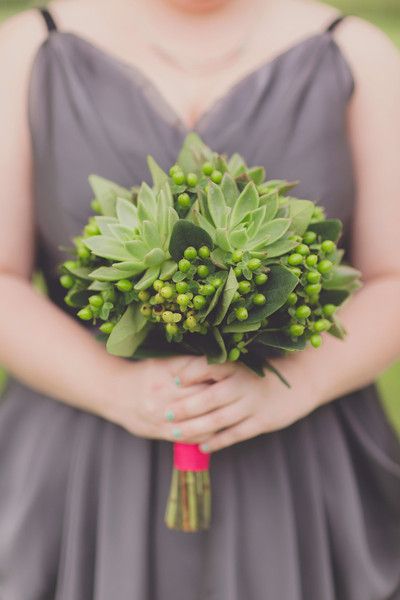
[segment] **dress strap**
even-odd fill
[[[44,7],[39,7],[39,10],[44,20],[49,33],[52,31],[57,31],[57,26],[53,18],[53,17],[48,9]]]
[[[332,21],[328,26],[325,31],[328,32],[333,32],[340,23],[344,20],[346,16],[345,14],[341,14]]]

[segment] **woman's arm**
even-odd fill
[[[358,193],[354,216],[351,262],[363,272],[364,287],[340,310],[340,317],[348,333],[344,342],[325,334],[323,347],[316,352],[313,348],[274,362],[292,384],[292,389],[285,389],[276,378],[269,376],[261,380],[241,368],[231,377],[198,395],[170,406],[179,421],[183,440],[189,441],[192,435],[208,435],[207,448],[212,451],[250,437],[287,426],[323,404],[373,382],[381,371],[400,355],[400,260],[399,243],[400,217],[400,59],[398,51],[379,30],[355,17],[339,27],[337,38],[352,67],[356,83],[355,92],[349,107],[349,133],[353,154]],[[187,370],[183,383],[190,384],[198,380],[197,364]]]
[[[133,433],[146,437],[173,439],[173,427],[165,419],[165,406],[172,401],[205,388],[204,384],[183,389],[176,386],[174,382],[186,365],[197,359],[189,357],[147,361],[140,365],[110,355],[90,333],[43,295],[36,291],[31,283],[35,249],[34,244],[30,138],[27,120],[27,83],[33,55],[43,35],[42,24],[36,13],[25,13],[6,22],[0,30],[0,295],[0,363],[21,381],[42,393],[73,406],[99,415],[120,425]],[[222,377],[231,367],[211,369],[213,377]]]

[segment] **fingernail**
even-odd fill
[[[201,451],[206,453],[209,452],[209,448],[208,444],[201,444],[199,447]]]
[[[174,429],[172,433],[174,438],[177,439],[179,439],[180,438],[182,434],[180,429],[176,428],[177,429]]]
[[[179,376],[177,376],[174,381],[176,386],[180,387],[179,386],[181,385],[181,381]]]
[[[172,421],[174,420],[175,416],[173,411],[172,410],[168,410],[165,415],[166,420],[171,422]]]

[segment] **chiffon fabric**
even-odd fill
[[[212,454],[213,516],[210,530],[194,534],[168,530],[163,521],[172,467],[172,446],[169,442],[138,438],[117,425],[43,395],[12,376],[0,406],[0,596],[2,600],[290,600],[400,600],[400,445],[380,403],[375,386],[369,386],[330,402],[286,429],[258,436]],[[145,157],[151,153],[165,170],[172,165],[188,129],[146,74],[75,33],[52,28],[35,55],[30,76],[28,109],[34,161],[33,180],[37,267],[44,272],[51,300],[67,313],[56,265],[66,257],[59,246],[69,246],[91,213],[88,174],[97,173],[130,187],[150,178]],[[351,230],[356,190],[346,127],[346,110],[355,86],[351,69],[329,29],[304,38],[238,81],[204,113],[193,128],[216,152],[241,153],[250,165],[264,165],[268,177],[300,180],[295,195],[320,202],[330,215],[344,220],[346,249],[351,257]],[[59,349],[64,342],[54,331],[54,345]]]

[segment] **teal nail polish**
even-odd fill
[[[165,417],[167,421],[173,421],[175,417],[174,412],[172,410],[168,410],[166,413]]]
[[[174,382],[175,380],[175,385],[179,387],[181,385],[181,381],[179,376],[176,376]]]
[[[208,444],[202,444],[201,443],[200,448],[201,451],[206,453],[209,452],[209,448]]]
[[[177,429],[174,429],[172,433],[173,433],[173,437],[176,439],[179,439],[181,437],[182,433],[180,429],[176,428]]]

